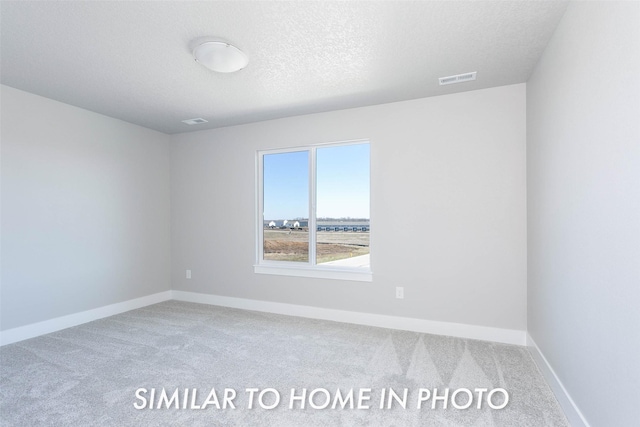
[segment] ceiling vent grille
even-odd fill
[[[466,73],[452,76],[444,77],[439,77],[439,85],[445,85],[464,82],[476,80],[476,72]]]
[[[202,118],[192,118],[194,119],[183,120],[182,122],[188,125],[194,125],[198,124],[207,123],[208,121]]]

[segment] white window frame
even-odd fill
[[[318,148],[354,145],[368,143],[370,148],[372,143],[367,139],[324,143],[280,149],[260,150],[256,152],[256,260],[254,266],[254,273],[290,276],[359,281],[371,282],[373,276],[370,263],[368,268],[326,266],[316,264],[316,236],[317,230],[316,207],[316,152]],[[263,164],[264,155],[288,153],[307,150],[309,163],[309,262],[300,262],[265,260],[263,256],[264,234],[264,223]],[[372,240],[370,233],[369,240],[369,250],[371,254]],[[371,194],[371,177],[369,177],[369,194]]]

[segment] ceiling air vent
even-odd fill
[[[194,119],[183,120],[182,122],[188,125],[194,125],[198,124],[207,123],[208,121],[202,118],[192,118]]]
[[[466,73],[452,76],[444,77],[439,77],[439,85],[445,85],[464,82],[476,80],[476,72]]]

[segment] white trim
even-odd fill
[[[525,346],[527,336],[525,331],[428,320],[324,308],[222,296],[173,290],[158,293],[135,299],[11,329],[0,332],[0,346],[17,342],[103,318],[173,299],[183,301],[295,316],[410,331],[505,343]]]
[[[9,344],[32,338],[89,322],[147,306],[172,299],[172,290],[162,292],[138,298],[93,309],[31,324],[2,331],[0,331],[0,346]]]
[[[264,312],[349,323],[394,329],[442,335],[520,345],[526,345],[526,332],[524,331],[428,320],[376,314],[329,309],[325,308],[290,304],[213,295],[181,291],[173,291],[173,296],[175,300],[213,305]]]
[[[300,266],[280,265],[268,264],[267,263],[260,265],[254,265],[254,273],[300,277],[304,277],[330,279],[343,280],[371,282],[373,276],[370,270],[360,271],[354,268],[350,269],[331,269],[315,266]]]
[[[543,354],[532,338],[527,332],[527,345],[534,360],[546,381],[552,390],[562,408],[569,422],[572,427],[589,427],[589,424],[568,392]]]
[[[255,259],[257,263],[260,260],[263,252],[264,226],[264,214],[262,190],[261,185],[263,173],[263,158],[259,151],[256,151],[255,164],[256,175],[255,176],[255,211],[256,215],[255,226],[256,226],[255,233]]]

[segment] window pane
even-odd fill
[[[369,194],[370,185],[369,180],[370,155],[369,144],[358,144],[332,147],[318,148],[316,153],[317,195],[317,229],[316,264],[350,267],[369,267],[369,233],[370,229]]]
[[[263,225],[264,229],[263,260],[269,260],[309,262],[309,231],[308,227],[309,209],[309,153],[306,151],[263,155],[263,199],[264,208]]]

